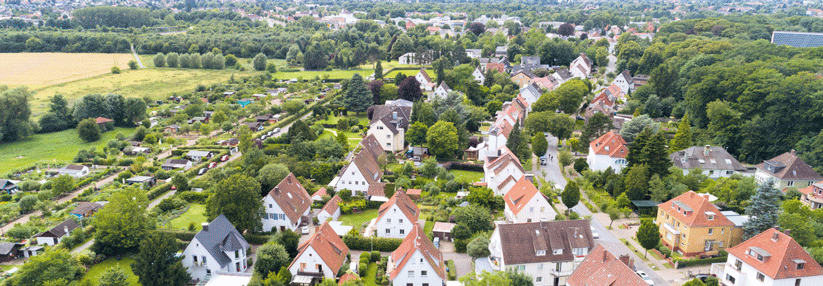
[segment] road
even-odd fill
[[[558,142],[558,138],[550,134],[547,136],[548,146],[546,156],[549,160],[546,165],[540,167],[541,173],[545,173],[544,179],[548,182],[553,182],[555,187],[564,188],[566,184],[566,180],[563,176],[558,163],[558,154],[559,152],[557,148]]]
[[[135,59],[137,62],[139,67],[142,68],[146,68],[143,64],[140,58],[137,54],[135,49],[134,48],[133,43],[131,46],[131,50]]]

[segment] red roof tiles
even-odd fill
[[[775,229],[771,228],[731,248],[727,248],[727,252],[766,275],[774,279],[782,279],[823,275],[823,268],[791,237]],[[749,255],[749,251],[753,248],[765,251],[770,255],[761,262],[755,256]],[[804,264],[802,269],[798,269],[799,262]]]
[[[625,140],[618,134],[613,131],[609,131],[609,132],[595,140],[590,143],[590,146],[593,150],[595,154],[602,155],[607,155],[613,158],[625,158],[628,153]]]

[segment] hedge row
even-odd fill
[[[677,268],[681,268],[698,265],[706,265],[723,262],[727,261],[727,255],[725,256],[721,256],[712,258],[698,259],[677,259],[673,260],[677,263]]]
[[[352,250],[371,251],[373,246],[373,251],[387,252],[391,252],[396,250],[400,245],[403,241],[402,239],[390,238],[377,238],[379,237],[370,238],[357,235],[350,235],[346,234],[343,238],[345,244]]]
[[[103,178],[114,171],[119,169],[108,168],[103,171],[92,176],[88,176],[82,180],[77,183],[74,187],[75,189],[83,187],[93,182]]]
[[[215,146],[204,147],[200,147],[196,146],[194,147],[180,147],[176,149],[171,151],[173,157],[174,156],[181,156],[193,150],[202,151],[209,151],[217,153],[222,153],[227,151],[229,147],[224,147],[220,148]],[[213,158],[218,156],[216,154]]]
[[[249,244],[256,245],[260,245],[264,244],[268,242],[270,237],[268,235],[256,234],[244,234],[243,237]]]
[[[460,170],[469,171],[482,172],[484,171],[483,166],[482,164],[475,164],[469,163],[455,162],[451,161],[444,164],[443,163],[443,167],[447,170]]]
[[[151,201],[171,190],[171,183],[166,183],[153,187],[147,194],[147,198]]]
[[[197,232],[188,231],[184,230],[162,229],[158,229],[155,231],[166,233],[173,235],[176,239],[178,239],[182,241],[191,241],[197,233]]]
[[[456,280],[456,269],[454,261],[450,259],[450,260],[447,261],[448,271],[448,280],[452,281]]]

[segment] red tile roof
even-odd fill
[[[111,122],[114,120],[106,118],[102,117],[97,117],[96,119],[96,123],[99,124]]]
[[[291,222],[295,222],[311,207],[312,199],[294,175],[295,174],[291,173],[286,177],[274,188],[268,194],[284,212]]]
[[[334,197],[327,202],[321,210],[321,212],[324,211],[331,215],[332,215],[340,208],[338,204],[342,202],[342,198],[339,197],[339,195],[335,195]]]
[[[515,216],[520,212],[520,211],[524,209],[526,205],[535,195],[541,195],[538,190],[534,185],[523,176],[516,182],[516,183],[503,197],[506,204]]]
[[[391,280],[395,279],[402,270],[406,263],[410,261],[415,252],[420,251],[426,261],[435,271],[438,276],[445,280],[445,265],[442,254],[433,244],[418,225],[414,224],[413,228],[398,248],[391,255],[391,259],[395,266],[393,270],[389,274]]]
[[[493,160],[486,162],[485,169],[490,169],[494,170],[494,173],[497,174],[501,172],[509,163],[513,163],[519,168],[522,173],[525,173],[525,171],[520,163],[519,159],[504,145],[499,148],[502,155],[498,157]]]
[[[342,276],[341,277],[338,282],[338,285],[343,285],[345,282],[355,280],[359,280],[360,278],[358,275],[351,272],[347,272]]]
[[[719,209],[709,202],[708,194],[698,194],[693,191],[689,191],[664,203],[658,204],[658,209],[663,211],[670,215],[675,219],[691,227],[735,226],[731,221],[730,221],[721,213]],[[710,221],[708,212],[714,213],[714,218]]]
[[[609,131],[609,132],[595,140],[590,143],[590,146],[593,150],[595,154],[602,155],[607,155],[613,158],[625,158],[628,152],[625,140],[618,134],[613,131]]]
[[[377,220],[379,221],[382,217],[392,206],[396,204],[410,222],[417,222],[420,212],[416,205],[406,194],[403,190],[397,190],[390,200],[382,204],[379,209],[379,214]]]
[[[312,197],[318,196],[316,197],[323,198],[321,197],[328,194],[326,188],[324,187],[325,188],[321,188],[313,194],[312,193]]]
[[[728,253],[732,255],[766,275],[774,279],[781,279],[794,278],[823,275],[823,268],[791,237],[773,228],[771,228],[731,248],[727,249]],[[757,251],[764,251],[771,255],[762,262],[755,257],[747,254],[753,247]],[[797,269],[798,262],[805,264],[802,269]]]
[[[505,71],[505,65],[501,63],[490,63],[486,64],[486,70],[495,70],[499,72],[500,73],[504,73]]]
[[[346,259],[349,249],[329,224],[326,222],[317,228],[315,233],[306,241],[298,247],[298,255],[292,262],[289,268],[300,259],[298,259],[307,250],[309,246],[314,250],[334,273],[338,271]]]
[[[623,262],[618,259],[602,245],[598,245],[595,249],[592,250],[567,280],[567,285],[572,286],[605,286],[609,285],[632,286],[647,286],[647,283]]]

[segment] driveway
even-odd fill
[[[444,241],[440,241],[441,246],[440,249],[443,255],[444,262],[450,259],[454,261],[456,270],[456,276],[458,279],[463,276],[464,276],[473,271],[472,266],[472,261],[471,257],[464,253],[458,253],[454,252],[454,246],[452,242]]]
[[[547,136],[548,146],[546,156],[548,160],[546,166],[540,166],[540,171],[538,175],[543,175],[544,172],[545,174],[544,178],[547,182],[551,182],[560,187],[561,189],[565,187],[566,181],[561,172],[558,162],[558,151],[557,147],[558,143],[558,138],[550,134]]]

